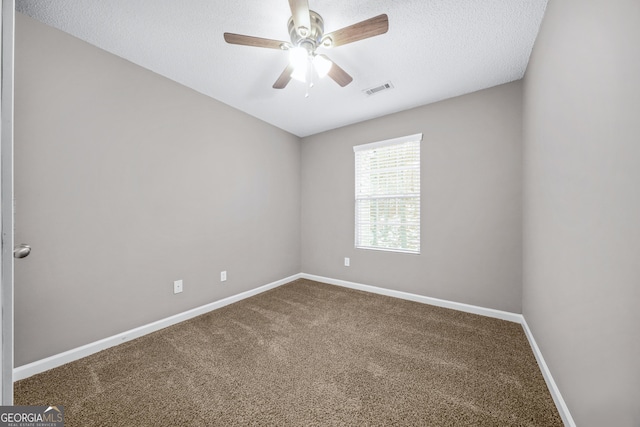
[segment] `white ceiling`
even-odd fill
[[[305,99],[305,84],[292,80],[284,90],[273,89],[272,85],[287,65],[288,55],[284,51],[227,44],[223,39],[223,32],[229,32],[288,41],[287,22],[291,15],[288,0],[15,0],[17,10],[112,53],[301,137],[509,82],[523,77],[548,0],[309,0],[309,6],[324,18],[327,33],[383,13],[388,15],[389,31],[385,34],[332,49],[319,48],[355,79],[343,89],[327,77],[316,84]],[[368,96],[362,91],[390,81],[395,89]]]

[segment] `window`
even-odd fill
[[[352,147],[355,153],[355,248],[371,249],[415,253],[420,253],[420,145],[422,134],[409,136]]]

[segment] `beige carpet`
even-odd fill
[[[423,426],[562,426],[561,421],[523,331],[519,324],[299,279],[281,287],[16,383],[15,405],[64,405],[66,426],[202,426],[261,425],[330,426],[337,425],[382,426],[418,425]]]

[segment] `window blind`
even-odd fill
[[[355,243],[356,248],[396,251],[414,253],[420,253],[420,144],[423,134],[418,134],[389,140],[355,146]]]

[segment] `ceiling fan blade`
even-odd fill
[[[332,61],[325,55],[319,55],[332,63],[331,67],[327,74],[331,78],[342,87],[344,87],[352,82],[353,78],[349,74],[336,64]]]
[[[322,40],[331,40],[330,47],[335,47],[383,34],[387,32],[389,27],[388,22],[388,17],[385,13],[377,16],[341,29],[325,35]]]
[[[308,0],[289,0],[289,3],[295,27],[298,34],[302,37],[306,37],[309,33],[311,27]]]
[[[273,86],[273,88],[278,89],[284,89],[291,79],[291,75],[294,69],[294,67],[290,64],[289,64],[282,73],[276,81]]]
[[[224,38],[227,43],[241,45],[266,48],[279,49],[279,50],[283,48],[282,46],[286,46],[289,44],[287,42],[250,36],[243,35],[231,33],[224,33]]]

